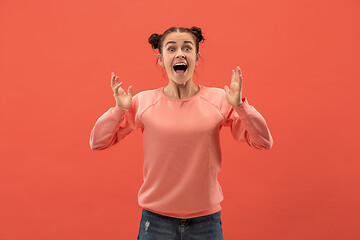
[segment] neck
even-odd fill
[[[170,80],[168,85],[164,88],[164,94],[169,97],[171,98],[178,99],[184,99],[189,98],[193,96],[197,93],[199,89],[198,85],[196,85],[191,79],[189,80],[183,84],[179,84],[175,82],[172,80]]]

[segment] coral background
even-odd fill
[[[224,239],[229,240],[350,240],[360,239],[359,142],[359,80],[360,33],[358,29],[360,2],[355,0],[335,1],[306,0],[300,1],[278,0],[247,1],[243,0],[223,1],[122,1],[108,0],[98,1],[0,0],[0,7],[0,201],[0,240],[89,240],[136,239],[142,211],[137,201],[137,194],[142,182],[142,135],[140,129],[134,131],[119,143],[103,151],[92,151],[89,146],[90,132],[97,119],[115,103],[110,84],[110,73],[116,72],[125,89],[132,84],[135,93],[164,86],[168,83],[160,66],[155,64],[157,51],[153,50],[147,40],[152,33],[163,33],[169,26],[201,27],[206,41],[200,45],[201,60],[194,75],[194,83],[222,88],[230,83],[232,70],[239,64],[243,73],[243,95],[264,117],[274,139],[273,149],[260,151],[234,140],[228,128],[221,128],[221,144],[223,157],[219,180],[223,190],[222,216]]]

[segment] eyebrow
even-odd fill
[[[173,43],[177,44],[176,43],[175,41],[170,41],[166,43],[165,46],[168,44]],[[184,41],[184,43],[192,43],[190,44],[194,45],[192,41]]]

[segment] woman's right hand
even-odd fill
[[[117,104],[120,108],[127,109],[128,109],[131,107],[132,101],[132,92],[133,94],[132,86],[129,86],[128,89],[128,94],[120,87],[122,84],[122,82],[119,83],[119,79],[112,71],[111,78],[111,87],[114,92],[114,96]]]

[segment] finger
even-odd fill
[[[118,76],[116,76],[113,72],[112,75],[112,79],[111,77],[112,81],[111,80],[112,87],[111,85],[112,89],[114,89],[114,87],[118,84],[118,80],[119,80]]]
[[[239,77],[240,75],[239,70],[239,66],[236,67],[235,81],[238,82],[239,82]]]
[[[118,76],[114,75],[114,85],[115,87],[118,83],[119,85],[119,80]]]
[[[128,95],[131,96],[132,96],[133,92],[132,86],[129,86],[128,89]]]
[[[239,79],[240,85],[242,81],[242,72],[239,66],[238,65]]]
[[[235,80],[235,72],[236,71],[232,70],[232,75],[231,82],[234,82]]]
[[[122,81],[121,83],[115,86],[114,91],[115,94],[118,94],[118,90],[119,88],[122,84]]]
[[[113,88],[114,84],[114,76],[115,76],[113,72],[111,74],[111,88]]]
[[[231,90],[227,84],[225,87],[225,91],[227,95],[230,95]]]
[[[238,65],[237,69],[238,67],[239,75],[242,75],[241,69]]]
[[[240,68],[241,67],[237,67],[239,68],[239,79],[240,89],[242,87],[242,83],[243,79],[242,76],[242,72]]]

